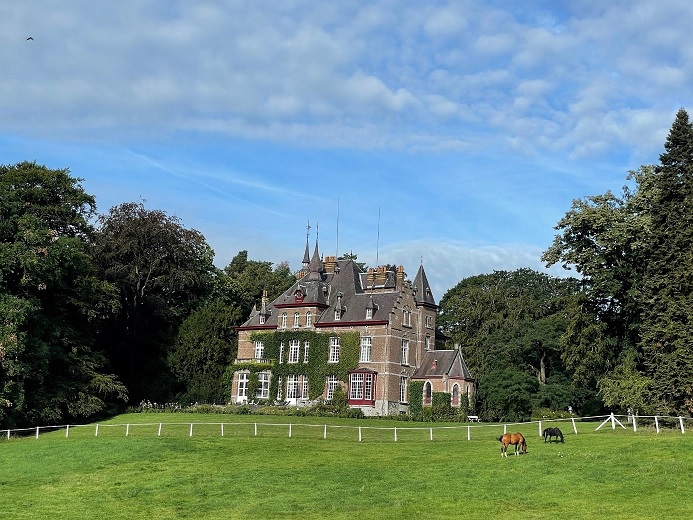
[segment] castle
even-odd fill
[[[433,392],[449,393],[451,406],[459,408],[461,399],[469,399],[474,390],[474,381],[458,349],[444,350],[445,337],[435,328],[437,307],[422,264],[413,281],[408,280],[402,266],[392,269],[382,266],[364,271],[352,259],[342,260],[330,255],[321,260],[316,239],[314,253],[310,258],[308,236],[302,266],[293,285],[271,302],[264,294],[259,308],[255,307],[247,321],[238,328],[238,350],[232,386],[232,401],[238,403],[253,401],[278,401],[294,406],[301,406],[321,398],[329,402],[338,386],[345,391],[350,408],[360,408],[366,416],[409,413],[409,386],[412,381],[421,381],[423,385],[422,404],[430,406]]]

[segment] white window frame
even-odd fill
[[[403,310],[403,326],[411,327],[411,317],[412,313],[409,307],[404,307]]]
[[[306,327],[312,327],[312,315],[311,311],[307,311],[306,314]]]
[[[309,359],[310,342],[309,341],[305,341],[304,344],[304,350],[303,363],[308,363]]]
[[[249,376],[249,372],[239,372],[238,377],[238,387],[237,398],[243,398],[247,399],[248,380]]]
[[[287,326],[287,313],[283,312],[281,316],[280,327],[280,328],[285,329]]]
[[[408,389],[407,378],[401,375],[400,380],[400,402],[403,403],[407,403],[408,401],[407,397],[408,399],[407,393],[408,395]]]
[[[334,396],[334,392],[335,388],[339,385],[339,381],[335,375],[328,375],[327,378],[327,383],[326,400],[331,401]]]
[[[259,317],[259,324],[265,324],[266,316],[264,314],[260,314]]]
[[[258,372],[258,386],[255,397],[263,399],[269,398],[270,378],[270,372]]]
[[[286,391],[286,399],[298,399],[298,386],[299,382],[298,375],[294,374],[290,374],[287,376]]]
[[[401,365],[409,365],[409,360],[408,362],[409,354],[409,340],[405,338],[403,338],[401,344]]]
[[[350,373],[349,398],[351,400],[364,400],[364,385],[365,373]]]
[[[255,359],[262,359],[264,356],[264,343],[261,341],[255,341],[254,344],[255,349],[254,356],[255,354]]]
[[[360,362],[371,362],[372,341],[372,337],[368,336],[361,336]]]
[[[294,312],[293,327],[294,328],[299,328],[300,320],[300,316],[298,312],[296,312],[295,314]]]
[[[366,309],[366,318],[367,320],[371,320],[373,316],[373,308],[370,308],[370,307]]]
[[[433,318],[431,315],[427,315],[426,318],[426,327],[429,328],[433,328]]]
[[[328,363],[338,363],[340,355],[340,337],[330,337],[330,342],[328,359]]]
[[[289,340],[289,352],[287,364],[294,364],[298,363],[299,359],[300,345],[300,340]]]
[[[302,386],[302,396],[304,399],[308,398],[309,394],[308,378],[305,374],[303,377]]]
[[[279,364],[282,364],[284,360],[284,341],[280,342],[279,359]]]
[[[334,315],[334,320],[336,321],[340,321],[342,312],[340,308],[335,308]]]

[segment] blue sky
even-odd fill
[[[353,0],[348,2],[291,1],[176,1],[126,0],[114,2],[32,0],[0,3],[0,164],[31,160],[55,168],[68,168],[96,198],[100,213],[119,203],[145,199],[148,209],[162,209],[203,233],[216,253],[216,264],[223,268],[239,250],[248,249],[250,258],[301,267],[307,220],[311,220],[311,249],[318,229],[320,249],[324,255],[352,252],[368,264],[402,264],[412,279],[422,261],[437,300],[464,277],[527,266],[542,271],[541,254],[550,244],[558,221],[570,208],[571,200],[622,188],[629,170],[657,161],[677,109],[693,110],[693,5],[688,0],[482,1]]]

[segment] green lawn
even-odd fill
[[[434,429],[431,442],[429,424],[287,417],[162,414],[123,415],[100,424],[97,438],[95,425],[72,427],[67,438],[64,430],[18,439],[0,440],[0,512],[2,518],[107,518],[111,519],[166,518],[375,518],[379,519],[492,518],[590,518],[612,516],[631,518],[693,518],[693,501],[689,499],[693,459],[688,433],[667,429],[658,434],[640,427],[637,432],[606,427],[595,433],[595,424],[579,424],[576,436],[568,423],[559,424],[566,436],[565,444],[543,444],[536,424],[509,427],[523,432],[529,441],[526,456],[501,458],[498,440],[503,426],[478,426],[471,429],[471,441],[467,441],[467,429]],[[324,424],[328,424],[327,439],[323,439]],[[362,442],[358,440],[358,425],[362,427]],[[222,438],[220,421],[226,422]],[[398,429],[395,443],[393,427]]]

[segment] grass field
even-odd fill
[[[666,429],[658,434],[642,427],[636,431],[606,428],[595,433],[596,424],[579,424],[576,436],[569,423],[559,425],[566,435],[566,443],[543,444],[536,423],[514,427],[528,438],[527,456],[501,458],[498,440],[503,426],[473,428],[469,442],[466,428],[434,429],[432,442],[427,424],[292,417],[290,438],[287,417],[269,417],[167,414],[122,415],[100,425],[97,438],[95,425],[70,428],[67,438],[65,430],[0,441],[0,518],[78,519],[269,518],[342,519],[531,518],[572,519],[616,516],[628,518],[693,518],[693,501],[689,495],[693,475],[693,452],[688,433]],[[362,428],[362,441],[358,440],[358,426],[383,426],[384,429]],[[220,422],[227,421],[222,438]],[[255,422],[260,423],[255,437]]]

